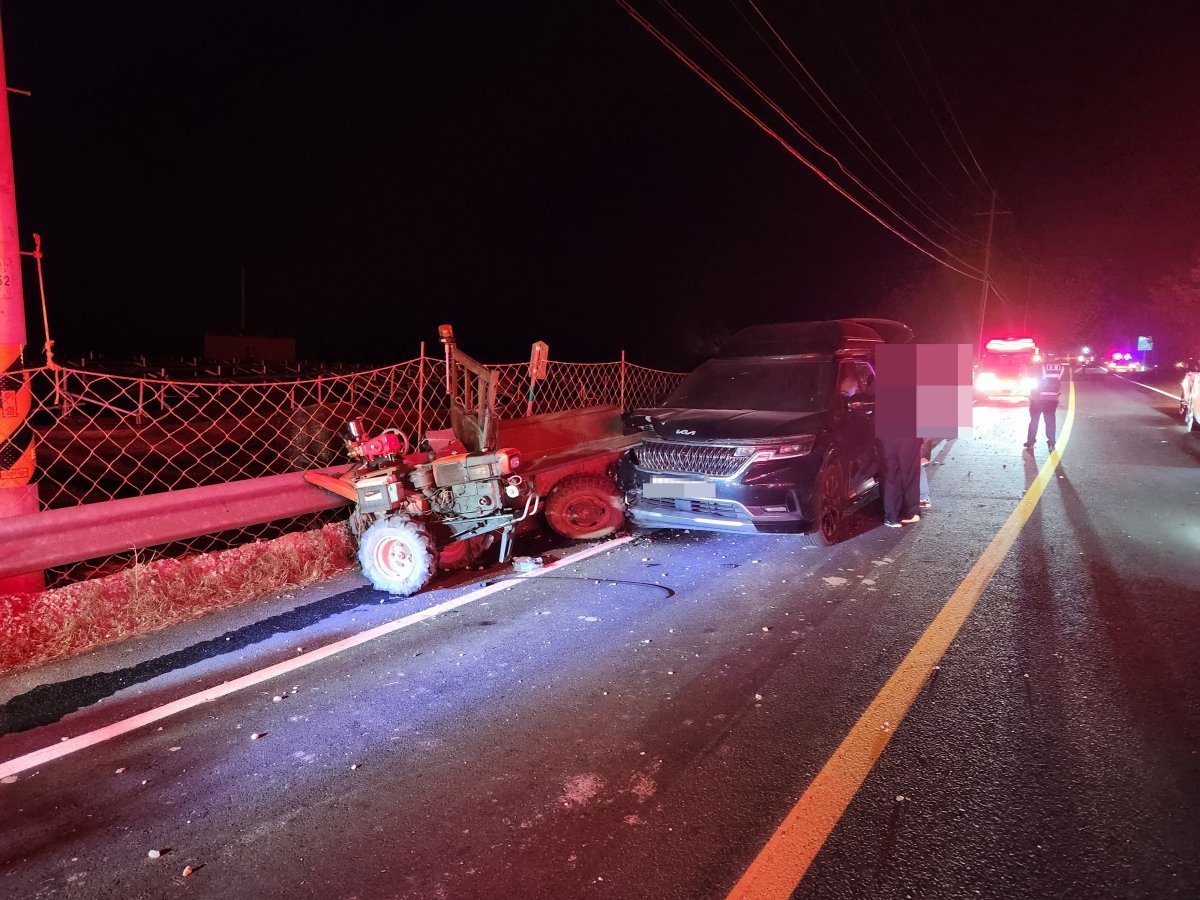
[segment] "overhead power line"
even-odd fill
[[[977,244],[978,240],[967,235],[942,215],[917,192],[888,162],[824,88],[756,3],[752,0],[746,1],[790,59],[792,66],[780,55],[754,23],[738,5],[737,0],[730,0],[731,4],[788,75],[813,103],[826,119],[875,172],[910,202],[916,211],[931,224],[960,240]],[[812,86],[811,90],[792,70],[793,66],[800,71]]]
[[[923,239],[942,250],[961,263],[961,267],[944,259],[922,246],[881,217],[829,176],[752,111],[659,29],[643,16],[626,0],[615,0],[632,18],[715,91],[778,143],[788,152],[839,194],[893,234],[918,251],[946,268],[975,280],[981,280],[979,270],[954,256],[893,210],[888,209]],[[836,159],[782,112],[773,101],[696,30],[664,2],[665,6],[693,32],[697,39],[707,44],[718,58],[724,57],[725,64],[792,126],[795,130],[818,150]]]
[[[973,187],[985,196],[990,194],[991,188],[980,184],[958,151],[942,123],[941,119],[934,108],[909,58],[889,17],[880,1],[879,6],[881,15],[888,28],[896,48],[908,71],[934,123],[947,146]]]
[[[891,127],[904,146],[933,182],[952,200],[965,210],[969,211],[970,207],[953,191],[938,176],[912,144],[891,115],[850,53],[845,43],[837,33],[821,5],[815,0],[809,1],[825,23],[828,30],[833,34],[838,46],[851,68],[858,77],[868,95],[873,100],[885,122]]]
[[[935,69],[915,24],[910,17],[908,21],[909,27],[940,99],[969,157],[976,170],[989,190],[994,189],[983,170],[942,88]]]

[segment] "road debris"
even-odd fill
[[[150,849],[147,854],[149,858],[154,859],[160,858],[162,854],[160,850],[156,849]]]
[[[530,572],[543,567],[544,561],[542,557],[517,556],[512,559],[512,567],[515,572],[521,573]]]
[[[184,867],[182,871],[182,877],[188,877],[195,872],[195,868],[190,865]]]

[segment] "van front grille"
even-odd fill
[[[746,458],[735,456],[737,448],[730,446],[721,446],[654,441],[641,443],[636,450],[636,459],[640,467],[651,471],[667,473],[672,472],[706,475],[716,477],[727,477],[733,474],[746,462]]]

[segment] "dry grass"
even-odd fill
[[[196,556],[137,565],[116,574],[36,594],[0,595],[0,672],[47,662],[266,596],[274,592],[319,581],[354,565],[354,544],[344,524],[332,524],[315,531],[300,532],[231,549]]]

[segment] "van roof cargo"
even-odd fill
[[[869,318],[853,318],[832,320],[786,323],[752,326],[738,332],[729,339],[717,354],[720,358],[797,355],[811,353],[833,353],[843,349],[864,348],[881,343],[905,343],[912,339],[911,328],[898,321]]]

